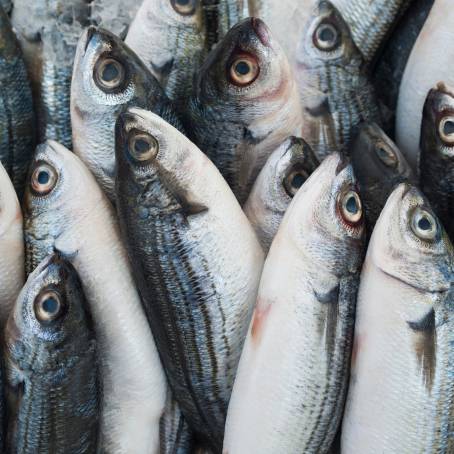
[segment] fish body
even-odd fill
[[[420,186],[448,234],[450,238],[454,238],[454,196],[453,192],[454,184],[454,91],[445,85],[441,84],[430,91],[425,103],[422,122],[420,147],[421,151],[420,164]]]
[[[302,135],[320,159],[332,152],[341,150],[347,152],[361,122],[380,122],[380,115],[373,87],[368,78],[367,63],[353,40],[347,23],[332,3],[322,0],[315,4],[297,49],[295,74],[298,81],[303,109],[303,122]]]
[[[254,453],[321,454],[328,452],[339,427],[347,389],[354,322],[356,295],[364,245],[364,226],[360,199],[356,191],[352,167],[336,152],[324,160],[293,198],[270,249],[265,264],[254,314],[242,354],[228,412],[223,452],[230,454]]]
[[[21,208],[12,184],[7,173],[0,163],[0,326],[4,326],[19,293],[24,283],[24,254],[23,233]]]
[[[168,99],[156,80],[136,54],[125,45],[122,40],[106,30],[90,27],[81,36],[75,58],[73,80],[71,88],[71,117],[73,132],[74,151],[94,174],[98,182],[110,199],[114,201],[114,177],[115,157],[114,132],[115,122],[120,113],[129,105],[144,107],[154,111],[171,123],[182,128]]]
[[[255,230],[263,249],[267,252],[291,201],[298,190],[317,167],[319,162],[309,145],[302,138],[290,137],[271,154],[256,180],[249,196],[244,206],[244,211]]]
[[[6,328],[5,354],[8,412],[8,426],[7,453],[96,453],[99,406],[98,402],[100,390],[98,386],[97,373],[96,340],[87,305],[77,273],[71,265],[56,255],[47,259],[31,274],[18,298]]]
[[[157,350],[136,290],[126,252],[120,238],[116,217],[111,204],[97,184],[94,177],[78,157],[60,144],[50,141],[38,147],[30,174],[24,206],[26,261],[28,272],[32,271],[42,259],[55,250],[70,260],[79,274],[90,308],[98,341],[102,394],[100,422],[100,444],[102,452],[123,454],[136,453],[159,453],[159,422],[165,407],[167,386]]]
[[[454,444],[452,425],[454,394],[454,333],[453,248],[446,234],[420,192],[414,187],[402,183],[392,193],[374,229],[361,275],[355,329],[354,350],[349,390],[342,431],[342,452],[367,454],[379,451],[407,454],[432,453],[447,454],[453,452]]]
[[[249,18],[234,26],[210,54],[198,74],[195,81],[194,93],[189,102],[185,118],[188,133],[191,139],[216,165],[234,192],[241,204],[245,202],[254,181],[270,154],[290,135],[300,135],[302,120],[297,88],[286,56],[261,19]]]
[[[123,237],[128,249],[137,283],[172,391],[185,417],[198,438],[216,452],[221,451],[226,412],[239,358],[255,300],[263,261],[263,253],[253,230],[232,193],[218,171],[201,151],[178,131],[155,114],[139,109],[131,108],[118,120],[116,135],[117,175],[116,179],[117,205]]]
[[[406,66],[400,87],[396,115],[396,142],[415,172],[418,168],[420,152],[420,138],[423,108],[428,92],[441,81],[448,86],[454,86],[454,73],[449,69],[454,57],[454,11],[451,0],[436,0],[413,48]]]
[[[394,143],[377,124],[367,124],[361,127],[360,132],[353,144],[351,155],[353,167],[358,181],[362,200],[364,205],[367,231],[369,236],[372,232],[373,228],[389,196],[396,186],[403,182],[416,183],[416,179],[412,170],[402,153]]]
[[[4,10],[0,8],[0,136],[0,160],[10,177],[19,196],[22,197],[23,189],[28,168],[31,159],[34,146],[34,116],[30,85],[22,53],[8,17]]]

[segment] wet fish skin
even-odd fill
[[[3,328],[16,299],[24,283],[24,249],[23,238],[22,215],[19,202],[13,186],[6,171],[0,163],[0,326]]]
[[[177,127],[183,129],[177,116],[159,84],[136,54],[124,44],[122,40],[104,29],[89,27],[80,38],[75,59],[73,81],[71,88],[71,117],[73,132],[74,151],[94,174],[98,182],[110,199],[114,202],[114,169],[115,165],[114,138],[115,121],[121,112],[129,105],[147,108],[155,112]],[[119,86],[115,89],[108,88],[98,81],[102,76],[102,68],[112,60],[116,60],[116,69],[119,74]],[[101,68],[101,75],[97,76],[97,68]]]
[[[44,261],[30,276],[16,303],[6,328],[6,340],[5,353],[8,412],[8,427],[7,452],[18,453],[55,452],[91,453],[96,451],[99,404],[99,391],[97,376],[96,342],[90,315],[77,273],[69,263],[54,255]],[[56,307],[46,307],[51,303]]]
[[[0,130],[0,160],[10,176],[18,195],[22,198],[23,188],[29,163],[31,159],[34,145],[34,120],[33,107],[29,82],[21,51],[8,17],[2,8],[0,9],[0,122],[2,126]]]
[[[452,347],[454,330],[453,247],[421,192],[412,186],[401,184],[392,193],[375,227],[362,270],[355,327],[355,341],[349,392],[343,423],[342,452],[367,454],[376,452],[378,445],[383,452],[416,453],[451,453],[454,447],[451,427],[454,397],[453,375],[454,353]]]
[[[227,406],[240,354],[255,299],[263,261],[263,253],[252,228],[226,183],[208,158],[182,134],[155,114],[131,107],[118,121],[116,132],[117,175],[116,180],[117,206],[123,238],[127,246],[137,283],[173,394],[196,437],[217,453],[221,450]],[[145,140],[150,146],[142,161],[132,158],[137,140]]]
[[[262,276],[257,303],[241,358],[228,412],[223,452],[231,454],[258,452],[262,453],[315,454],[327,453],[336,434],[341,418],[347,389],[356,297],[364,246],[364,224],[352,168],[339,153],[335,153],[324,160],[293,198],[269,251]],[[343,218],[345,204],[352,209],[353,217]]]
[[[341,150],[347,153],[360,124],[364,122],[381,122],[380,114],[373,87],[369,80],[367,63],[352,39],[348,26],[337,9],[329,1],[321,0],[315,4],[297,49],[295,72],[299,87],[303,109],[303,123],[302,136],[311,145],[320,160],[332,152]],[[328,41],[324,42],[316,36],[328,32]]]
[[[432,89],[429,93],[424,106],[421,134],[421,141],[420,174],[421,188],[450,237],[454,239],[454,198],[452,189],[454,184],[454,172],[453,168],[454,158],[454,148],[453,135],[449,131],[449,125],[454,126],[454,91],[443,84],[439,84],[436,88]],[[444,128],[448,132],[446,135]]]
[[[416,178],[411,168],[402,153],[395,144],[377,124],[365,124],[361,128],[358,136],[353,143],[351,155],[353,167],[357,178],[365,211],[367,234],[370,235],[377,220],[389,196],[396,186],[403,182],[416,183]]]
[[[38,262],[54,251],[58,251],[74,265],[80,277],[91,311],[97,336],[103,394],[100,419],[100,441],[101,451],[116,454],[143,453],[159,453],[159,424],[165,405],[167,385],[157,350],[134,283],[126,251],[121,241],[114,209],[90,172],[77,156],[56,142],[49,141],[39,147],[35,155],[23,208],[27,268],[30,272]]]
[[[290,135],[300,135],[302,119],[297,89],[289,63],[284,53],[263,22],[258,19],[249,18],[234,26],[210,54],[196,77],[193,95],[189,101],[185,119],[188,133],[192,141],[211,158],[229,184],[241,204],[245,202],[253,182],[270,154]],[[241,86],[231,73],[237,62],[244,58],[248,61],[250,77],[256,73],[256,78]],[[256,64],[257,71],[251,69]]]
[[[302,138],[290,137],[271,154],[256,180],[249,196],[243,208],[245,213],[255,230],[263,249],[267,252],[276,233],[289,204],[299,188],[318,166],[319,162],[311,148]]]

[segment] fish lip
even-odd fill
[[[252,28],[262,44],[266,47],[271,47],[270,38],[270,33],[268,28],[266,25],[262,20],[258,18],[252,17],[250,22],[252,27]]]
[[[336,176],[340,174],[342,170],[344,170],[350,163],[350,159],[343,153],[338,152],[339,161],[335,171],[335,174]]]
[[[86,30],[84,36],[85,41],[84,48],[84,54],[85,54],[90,43],[92,39],[98,30],[96,26],[90,25]]]

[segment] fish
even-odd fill
[[[341,421],[347,388],[354,326],[356,296],[365,243],[364,215],[351,164],[340,153],[334,153],[325,159],[298,191],[290,204],[272,244],[265,263],[253,316],[244,346],[228,410],[223,450],[224,454],[243,454],[255,452],[263,454],[287,453],[326,454],[330,449]]]
[[[421,134],[421,141],[420,176],[421,188],[450,237],[454,239],[454,198],[453,194],[454,180],[454,90],[440,82],[437,87],[431,90],[428,95],[424,107]]]
[[[3,329],[18,295],[25,281],[24,256],[23,230],[22,223],[23,222],[21,208],[15,191],[11,181],[4,167],[0,163],[0,327]]]
[[[454,11],[450,0],[436,0],[425,23],[414,45],[406,66],[402,79],[399,91],[396,115],[396,124],[395,128],[396,142],[415,172],[418,172],[420,153],[420,138],[423,108],[428,92],[440,82],[444,83],[449,86],[454,86],[454,73],[449,69],[454,57]]]
[[[383,45],[387,40],[398,20],[404,13],[413,0],[333,0],[332,2],[338,10],[348,25],[350,29],[352,37],[364,58],[368,62],[372,62]]]
[[[122,236],[128,250],[135,278],[173,395],[198,440],[217,453],[221,450],[227,406],[239,358],[255,300],[264,258],[263,252],[252,228],[227,184],[211,161],[185,136],[154,113],[136,108],[130,108],[118,118],[116,128],[116,151],[117,169],[116,180],[117,208]]]
[[[8,419],[7,430],[7,452],[14,453],[61,452],[96,453],[100,392],[97,375],[97,344],[91,317],[78,275],[74,268],[57,254],[46,258],[29,277],[16,302],[6,325],[4,355]]]
[[[381,123],[381,116],[374,90],[368,76],[368,65],[352,38],[348,25],[331,2],[321,0],[315,4],[298,45],[296,56],[295,75],[298,82],[303,110],[303,119],[302,136],[313,149],[319,159],[322,159],[332,152],[341,151],[348,154],[351,142],[356,135],[360,124],[364,122],[372,122]]]
[[[32,157],[35,141],[34,131],[35,121],[31,96],[31,90],[22,53],[8,17],[4,10],[0,6],[0,122],[2,126],[0,132],[0,160],[9,175],[20,198],[23,192],[27,170]]]
[[[111,201],[115,202],[114,187],[115,149],[114,129],[117,117],[129,105],[147,108],[154,111],[171,123],[181,129],[182,127],[172,105],[157,81],[137,55],[123,43],[121,39],[104,29],[89,26],[82,35],[79,41],[75,59],[73,79],[71,87],[71,118],[73,133],[73,150],[94,174],[98,182]]]
[[[79,274],[91,312],[98,342],[102,391],[99,444],[102,452],[116,453],[154,453],[159,451],[159,423],[165,408],[167,384],[154,340],[145,315],[135,286],[126,251],[122,243],[114,208],[97,184],[93,175],[75,154],[56,142],[48,141],[37,148],[31,168],[23,207],[27,273],[31,272],[43,258],[55,251],[70,261]]]
[[[302,123],[302,112],[298,97],[298,90],[288,61],[283,51],[262,20],[254,18],[248,18],[233,27],[209,55],[204,64],[196,76],[192,95],[188,103],[186,112],[183,118],[189,137],[217,166],[241,204],[245,202],[254,181],[270,154],[290,135],[300,135]]]
[[[28,73],[32,83],[33,97],[37,113],[38,127],[38,144],[52,138],[69,148],[72,148],[70,113],[70,92],[72,69],[78,39],[84,29],[90,25],[99,25],[124,38],[129,23],[140,5],[140,0],[15,0],[11,18],[23,51]]]
[[[299,189],[318,166],[319,162],[311,148],[304,140],[293,136],[289,138],[271,154],[256,180],[247,200],[243,208],[245,213],[255,230],[264,251],[268,252],[272,241],[278,229],[284,215],[291,201]]]
[[[412,169],[401,152],[395,144],[377,124],[366,124],[361,127],[358,136],[353,143],[351,154],[352,163],[359,187],[362,201],[364,206],[366,226],[368,237],[372,232],[373,228],[389,196],[396,186],[403,182],[416,183],[416,178]]]
[[[395,137],[395,114],[400,86],[405,68],[414,45],[432,7],[435,0],[419,0],[417,1],[412,1],[403,15],[398,22],[383,49],[373,70],[372,79],[377,94],[382,105],[382,112],[385,112],[383,116],[386,120],[384,123],[384,129],[390,137]]]
[[[343,420],[341,443],[342,452],[367,454],[379,451],[407,454],[414,453],[452,453],[454,448],[452,425],[454,394],[454,337],[453,248],[439,221],[421,192],[414,186],[402,183],[391,194],[378,220],[371,238],[362,271],[358,296],[351,375],[347,402]]]

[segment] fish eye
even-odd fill
[[[313,41],[315,45],[319,50],[328,52],[335,50],[339,46],[340,42],[340,34],[336,26],[331,23],[323,22],[316,27],[313,37]]]
[[[143,163],[151,160],[155,158],[159,150],[159,144],[156,138],[153,136],[142,132],[132,131],[130,135],[129,142],[129,151],[132,157],[137,161]]]
[[[435,218],[429,211],[419,208],[417,208],[414,212],[412,216],[411,223],[411,227],[415,235],[419,238],[423,240],[431,241],[435,239],[439,231],[438,224]]]
[[[292,199],[296,194],[297,192],[305,182],[308,177],[307,173],[301,168],[292,169],[289,173],[285,178],[283,183],[286,192]]]
[[[35,166],[34,170],[32,171],[30,184],[32,192],[36,195],[43,196],[49,194],[54,188],[58,180],[58,176],[57,172],[54,167],[49,164],[42,162],[38,162]]]
[[[46,290],[39,295],[35,300],[34,305],[34,309],[35,315],[38,321],[45,324],[53,321],[59,318],[63,313],[65,308],[61,297],[59,293],[54,290]]]
[[[442,118],[439,124],[439,135],[441,139],[446,145],[450,146],[454,145],[454,116],[449,116]]]
[[[192,15],[195,11],[197,6],[197,1],[199,0],[171,0],[171,4],[174,10],[178,13],[184,16]]]
[[[396,167],[398,163],[398,161],[397,157],[395,153],[390,147],[385,144],[379,143],[375,148],[375,152],[380,161],[388,167]]]
[[[232,63],[230,67],[230,79],[233,84],[239,86],[245,86],[250,84],[255,81],[259,74],[259,67],[257,62],[252,56],[245,55],[237,57]]]
[[[359,195],[356,191],[352,190],[348,190],[347,192],[341,193],[338,202],[339,209],[343,219],[349,224],[358,224],[362,220],[363,214],[362,204]]]
[[[111,91],[116,89],[120,87],[123,83],[125,79],[125,73],[124,66],[119,61],[112,58],[105,58],[98,63],[95,68],[95,80],[98,86],[103,90]]]

